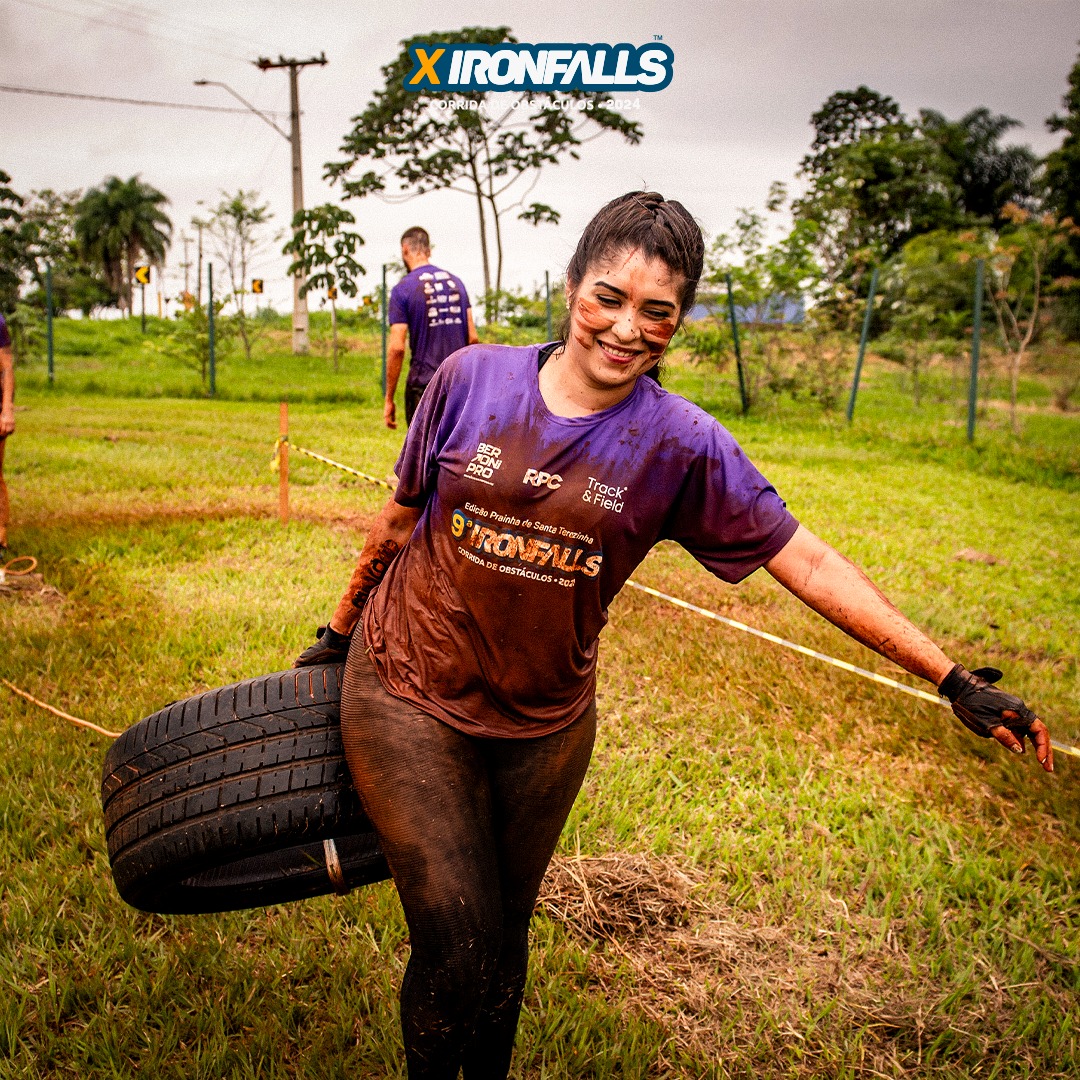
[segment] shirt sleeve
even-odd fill
[[[467,291],[463,283],[457,278],[458,287],[461,297],[461,306],[463,311],[468,311],[471,307],[471,302]]]
[[[664,536],[681,544],[710,572],[729,583],[738,583],[762,566],[785,546],[799,525],[776,490],[749,460],[731,435],[718,424],[709,437],[707,452],[695,455],[689,463],[684,484],[665,525]]]
[[[398,482],[394,497],[400,505],[416,508],[422,508],[434,492],[438,477],[438,457],[453,426],[455,410],[451,400],[456,398],[455,392],[464,382],[455,359],[464,350],[459,350],[441,365],[425,389],[407,432],[406,439],[394,469]]]
[[[0,348],[7,348],[11,346],[11,339],[9,329],[3,316],[0,316]]]
[[[388,306],[388,324],[408,324],[408,288],[404,279],[392,288]]]

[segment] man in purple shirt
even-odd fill
[[[4,317],[0,314],[0,554],[6,548],[9,513],[8,493],[3,476],[3,464],[7,436],[14,431],[15,426],[13,398],[14,390],[13,357],[10,334]]]
[[[430,237],[424,228],[412,227],[401,236],[402,258],[409,272],[392,290],[388,310],[390,329],[387,356],[387,373],[384,418],[387,427],[396,428],[396,410],[394,398],[404,358],[407,336],[411,353],[405,392],[406,424],[410,423],[425,388],[447,356],[468,344],[475,344],[478,340],[468,295],[459,278],[431,264]]]

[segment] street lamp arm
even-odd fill
[[[249,102],[224,82],[200,79],[194,81],[194,85],[199,86],[213,85],[223,88],[252,112],[262,119],[287,141],[291,142],[290,136],[277,125],[272,119]]]

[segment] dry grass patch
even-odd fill
[[[701,1076],[725,1076],[757,1058],[761,1075],[821,1076],[838,1041],[858,1044],[858,1062],[845,1062],[858,1075],[891,1077],[919,1075],[957,1064],[973,1039],[987,1055],[1010,1057],[1006,1034],[1015,1016],[1014,1000],[1032,985],[1058,997],[1063,1011],[1070,1007],[1064,990],[1050,990],[1050,979],[1007,986],[992,963],[978,956],[970,976],[950,990],[925,974],[909,946],[913,930],[905,921],[852,914],[844,901],[825,894],[820,898],[843,910],[842,930],[770,925],[763,915],[704,897],[709,881],[698,867],[632,853],[594,857],[555,857],[545,880],[537,909],[589,952],[586,974],[589,987],[614,1006],[667,1030],[673,1054],[657,1059],[650,1076],[684,1076],[687,1058],[702,1062]],[[1074,960],[1027,942],[1039,952],[1044,967]],[[1013,1047],[1017,1067],[1036,1065],[1026,1046]]]
[[[64,597],[60,590],[45,582],[42,573],[31,573],[14,577],[8,576],[0,585],[0,602],[8,601],[43,605],[49,607],[62,604]]]

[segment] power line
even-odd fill
[[[233,60],[246,61],[246,57],[201,45],[191,40],[154,32],[145,28],[115,21],[83,11],[76,11],[35,0],[16,0],[16,2],[39,9],[123,31],[147,38],[156,39]]]
[[[140,17],[150,24],[159,25],[162,29],[174,32],[185,32],[197,31],[214,38],[230,38],[229,44],[245,49],[256,46],[265,52],[266,46],[257,42],[241,38],[232,31],[214,23],[200,22],[194,20],[186,13],[181,17],[175,17],[161,11],[157,11],[137,3],[125,2],[118,5],[107,0],[74,0],[78,3],[88,4],[124,19]],[[142,32],[152,36],[161,32],[148,29],[143,29],[134,32]]]
[[[248,110],[240,108],[169,102],[59,91],[0,84],[0,91],[34,95],[136,105],[208,112],[236,114],[246,114]],[[282,114],[269,112],[268,115],[280,115]]]

